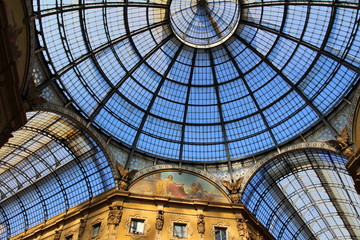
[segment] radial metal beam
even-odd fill
[[[145,56],[130,69],[126,74],[109,92],[97,107],[94,111],[89,118],[90,121],[93,121],[96,116],[105,105],[115,92],[117,92],[119,87],[138,69],[141,65],[145,63],[148,58],[150,57],[158,50],[167,42],[173,37],[173,34],[171,34],[166,38],[154,48]]]
[[[233,175],[233,171],[231,163],[231,157],[228,140],[223,113],[223,109],[222,109],[219,85],[217,78],[215,67],[214,57],[213,56],[212,49],[209,49],[208,54],[209,54],[211,70],[212,70],[212,74],[214,82],[214,87],[216,96],[218,112],[219,112],[220,122],[223,137],[224,147],[225,145],[225,150],[228,166],[228,168],[231,180],[233,182],[235,181]]]
[[[292,36],[285,33],[265,26],[251,22],[245,20],[241,20],[241,24],[247,25],[265,31],[278,35],[284,38],[306,47],[329,58],[350,69],[358,74],[360,74],[360,68],[359,68],[339,57],[325,50],[324,51],[324,47],[319,48],[309,43],[304,41],[300,38],[301,39]],[[333,20],[334,17],[330,18]]]
[[[128,156],[125,166],[125,168],[128,168],[137,146],[140,136],[142,133],[142,131],[150,112],[163,84],[165,81],[167,76],[172,68],[173,64],[175,63],[177,58],[182,50],[184,46],[183,42],[181,44],[173,57],[166,70],[162,77],[161,81],[159,83],[157,88],[153,94],[153,96],[142,119],[142,120],[138,129],[132,145],[130,154]]]
[[[136,135],[132,144],[131,149],[125,164],[125,168],[128,168],[137,147],[138,141],[142,132],[144,126],[149,115],[156,98],[158,97],[158,94],[166,78],[177,58],[185,45],[182,43],[169,64],[159,83],[157,88],[153,94],[153,96],[150,102],[139,126]],[[167,38],[162,41],[162,44],[159,44],[143,58],[142,58],[132,38],[128,38],[134,50],[138,55],[141,59],[135,66],[132,70],[136,70],[141,64],[145,63],[147,58],[148,58],[165,44],[169,40],[174,36],[173,31]],[[128,35],[130,31],[128,21],[128,15],[127,13],[128,9],[127,6],[124,10],[124,14],[125,28]],[[132,73],[131,72],[121,80],[125,81]],[[112,90],[117,90],[117,88],[121,86],[122,82],[121,82]],[[129,0],[125,0],[126,3]]]
[[[258,111],[257,111],[260,115],[267,130],[267,131],[270,135],[275,147],[278,147],[279,145],[271,128],[259,104],[254,95],[254,94],[246,80],[244,79],[244,75],[236,62],[233,55],[231,53],[226,45],[224,45],[224,49],[225,49],[228,55],[231,60],[233,65],[237,71],[239,75],[243,80],[242,82],[243,82],[250,96]]]
[[[251,98],[256,106],[261,117],[264,123],[268,133],[269,133],[273,141],[276,148],[280,147],[273,132],[263,112],[258,102],[255,97],[253,92],[247,82],[244,78],[244,75],[235,60],[234,57],[225,44],[225,47],[224,47],[228,54],[240,77],[241,76],[243,80],[243,82]],[[280,32],[282,31],[285,25],[285,20],[287,16],[288,10],[288,0],[285,0],[283,3],[284,7],[283,18],[280,28]],[[263,10],[264,9],[262,9],[260,22],[261,20],[262,22]],[[275,47],[275,43],[269,51],[270,54],[271,50]],[[279,40],[280,36],[278,35],[275,42]],[[262,56],[263,59],[267,58],[265,57],[267,56]]]
[[[194,48],[191,67],[190,71],[190,75],[188,85],[184,107],[184,112],[182,124],[181,140],[180,147],[179,159],[181,163],[183,160],[183,152],[185,140],[185,134],[187,117],[189,100],[190,100],[191,86],[192,86],[193,76],[196,60],[197,53],[198,49],[196,48]]]
[[[168,24],[168,20],[166,20],[144,27],[132,32],[128,35],[121,36],[102,45],[94,49],[83,55],[77,59],[71,61],[65,66],[57,71],[55,76],[47,80],[40,84],[40,85],[36,87],[41,90],[45,89],[46,87],[64,74],[69,70],[73,68],[82,62],[96,55],[102,51],[117,44],[122,41],[128,38],[147,31],[160,26]],[[44,38],[44,42],[46,46],[46,42]],[[46,47],[46,51],[48,52],[48,50]],[[50,56],[49,52],[47,56]]]
[[[290,80],[270,61],[256,49],[240,37],[237,35],[235,35],[240,41],[250,49],[257,55],[281,77],[304,101],[318,116],[322,121],[330,130],[334,135],[339,135],[335,128],[331,125],[329,121],[327,121],[325,117],[317,108],[306,96],[294,83]]]

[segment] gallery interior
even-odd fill
[[[0,239],[39,240],[154,239],[254,240],[267,239],[297,240],[360,239],[360,2],[350,0],[148,0],[0,0]]]

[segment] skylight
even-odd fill
[[[327,122],[326,117],[349,91],[359,76],[359,58],[358,3],[323,1],[319,2],[285,1],[212,1],[208,0],[188,1],[181,0],[167,1],[55,1],[34,1],[34,8],[38,15],[36,22],[39,40],[45,49],[44,55],[54,76],[51,81],[57,84],[73,107],[86,119],[106,135],[136,151],[175,161],[231,161],[254,155],[279,146],[297,137],[315,124],[322,121],[336,134],[336,129]],[[46,86],[47,81],[38,87]]]

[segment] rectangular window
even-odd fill
[[[174,227],[173,236],[175,237],[182,238],[186,238],[186,224],[174,223]]]
[[[215,240],[224,240],[228,239],[226,237],[226,228],[216,227],[215,228]]]
[[[66,236],[65,239],[66,240],[72,240],[73,239],[73,235],[68,235],[70,236]]]
[[[132,219],[131,222],[130,228],[130,232],[136,234],[143,234],[144,232],[144,220],[140,219]]]
[[[91,237],[94,238],[99,236],[100,232],[101,223],[96,223],[98,224],[94,224],[92,229],[92,233]]]

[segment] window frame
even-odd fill
[[[101,226],[101,222],[98,222],[92,225],[91,239],[92,238],[96,238],[100,236]]]
[[[133,218],[131,218],[130,223],[129,233],[139,235],[143,235],[145,232],[145,219]],[[132,231],[132,229],[136,230],[139,230],[137,229],[138,227],[138,223],[142,223],[142,231],[140,232],[136,231]],[[133,223],[137,223],[135,229],[133,227]]]
[[[68,240],[73,240],[74,235],[72,234],[65,236],[65,238],[63,239]]]
[[[185,239],[183,238],[187,238],[187,224],[185,223],[174,222],[173,225],[173,237]],[[180,234],[182,236],[176,235],[175,234],[176,226],[180,227],[182,228],[180,229],[185,231],[181,231]]]
[[[216,237],[218,237],[217,234],[220,233],[220,238],[219,240],[227,240],[228,239],[227,228],[228,227],[225,227],[215,226],[214,229],[215,240],[218,240],[218,238]],[[221,231],[224,231],[225,235],[225,239],[223,239],[222,234],[221,236]],[[218,230],[220,231],[217,231]]]

